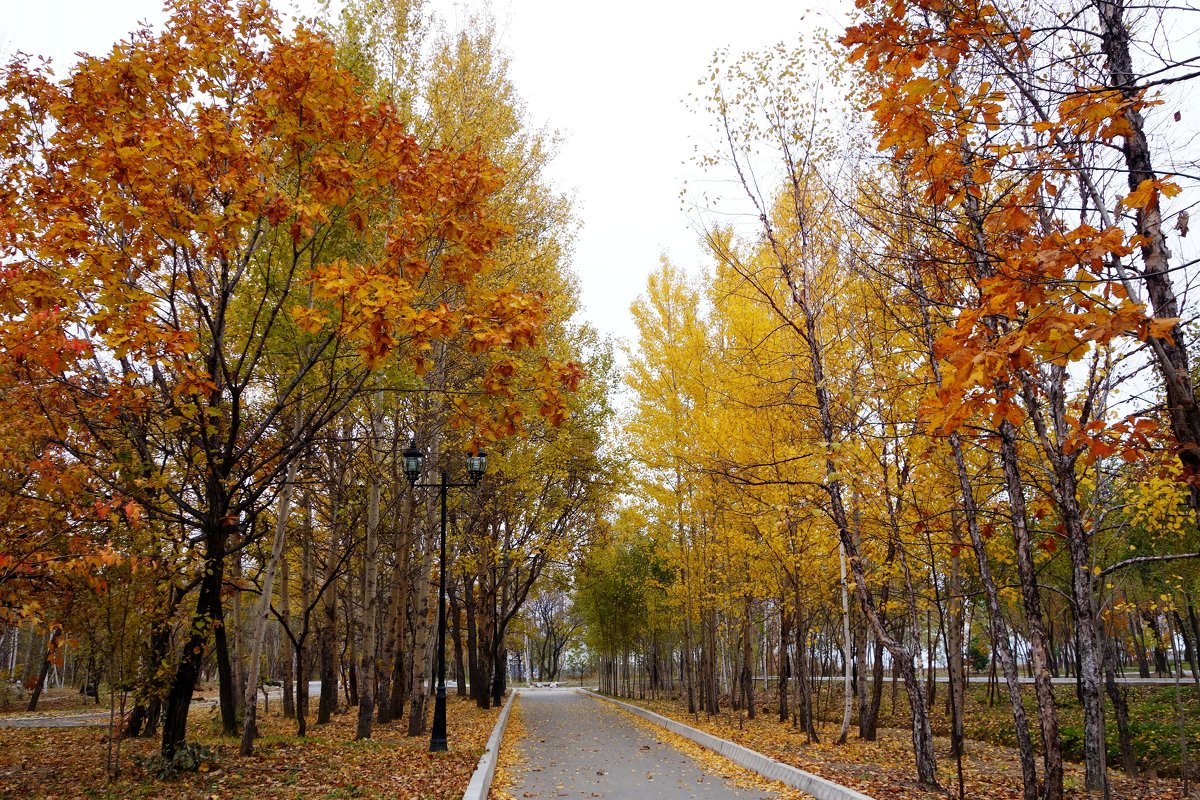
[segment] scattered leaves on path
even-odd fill
[[[618,711],[642,728],[652,732],[657,740],[685,754],[698,764],[706,774],[718,776],[741,788],[772,794],[782,800],[812,800],[812,796],[773,780],[767,779],[688,739],[672,732],[617,706]]]

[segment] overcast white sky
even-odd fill
[[[558,187],[573,193],[581,224],[573,266],[581,281],[585,316],[604,332],[631,339],[633,332],[627,309],[664,252],[685,268],[696,266],[703,260],[679,194],[687,177],[697,177],[689,159],[708,121],[686,111],[684,100],[705,73],[714,51],[726,46],[736,53],[797,40],[799,31],[836,25],[835,14],[851,6],[850,0],[813,0],[810,4],[768,0],[618,0],[596,3],[561,0],[427,1],[427,7],[441,15],[452,29],[474,9],[489,7],[499,23],[503,45],[511,55],[512,79],[527,102],[532,121],[563,132],[566,141],[551,174]],[[19,50],[52,57],[60,75],[66,73],[75,52],[102,53],[142,21],[159,22],[163,17],[161,0],[28,0],[8,3],[0,23],[0,55]],[[272,0],[283,11],[293,6],[290,0]],[[302,8],[314,9],[316,2],[304,0]]]

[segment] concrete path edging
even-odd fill
[[[725,757],[742,767],[768,779],[774,780],[807,793],[820,800],[874,800],[869,796],[816,775],[786,764],[757,752],[642,708],[580,688],[579,692],[618,706],[653,723],[665,728]]]
[[[484,752],[479,759],[476,769],[463,795],[461,800],[486,800],[493,780],[498,761],[499,752],[507,724],[515,698],[519,692],[514,689],[510,694],[489,738]]]

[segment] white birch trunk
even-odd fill
[[[841,580],[841,598],[843,617],[844,705],[843,719],[837,742],[843,745],[847,740],[852,714],[852,672],[851,668],[852,650],[851,629],[849,609],[849,598],[845,549],[844,545],[839,541],[839,557]]]
[[[255,625],[250,658],[247,668],[244,695],[245,718],[240,748],[241,755],[248,756],[253,753],[253,740],[255,735],[257,680],[270,610],[275,572],[281,559],[286,537],[286,526],[291,503],[297,463],[294,459],[288,468],[286,479],[280,495],[271,555],[264,575],[261,594],[255,610]]]
[[[355,740],[371,737],[375,700],[377,635],[378,555],[378,534],[380,510],[380,493],[381,466],[377,451],[379,440],[379,416],[377,406],[382,400],[382,393],[377,391],[374,398],[377,407],[371,409],[370,424],[371,453],[364,561],[363,615],[364,621],[363,645],[360,659],[358,689],[358,714]]]

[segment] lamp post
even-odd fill
[[[469,488],[477,485],[485,472],[487,457],[482,448],[467,454],[467,469],[471,483],[449,483],[447,470],[443,467],[439,470],[441,479],[436,483],[417,483],[423,471],[424,454],[413,441],[402,453],[404,472],[412,488],[438,487],[440,496],[440,546],[437,651],[437,680],[434,715],[430,743],[430,752],[447,751],[445,660],[446,617],[445,613],[446,571],[447,492],[449,488]]]
[[[493,603],[491,647],[492,653],[492,674],[489,688],[493,707],[500,707],[502,698],[502,679],[506,665],[502,665],[500,661],[500,654],[501,648],[498,639],[498,616],[502,605],[502,601],[496,562],[493,560],[493,584],[492,589]],[[499,560],[499,575],[507,580],[509,560],[506,552]]]

